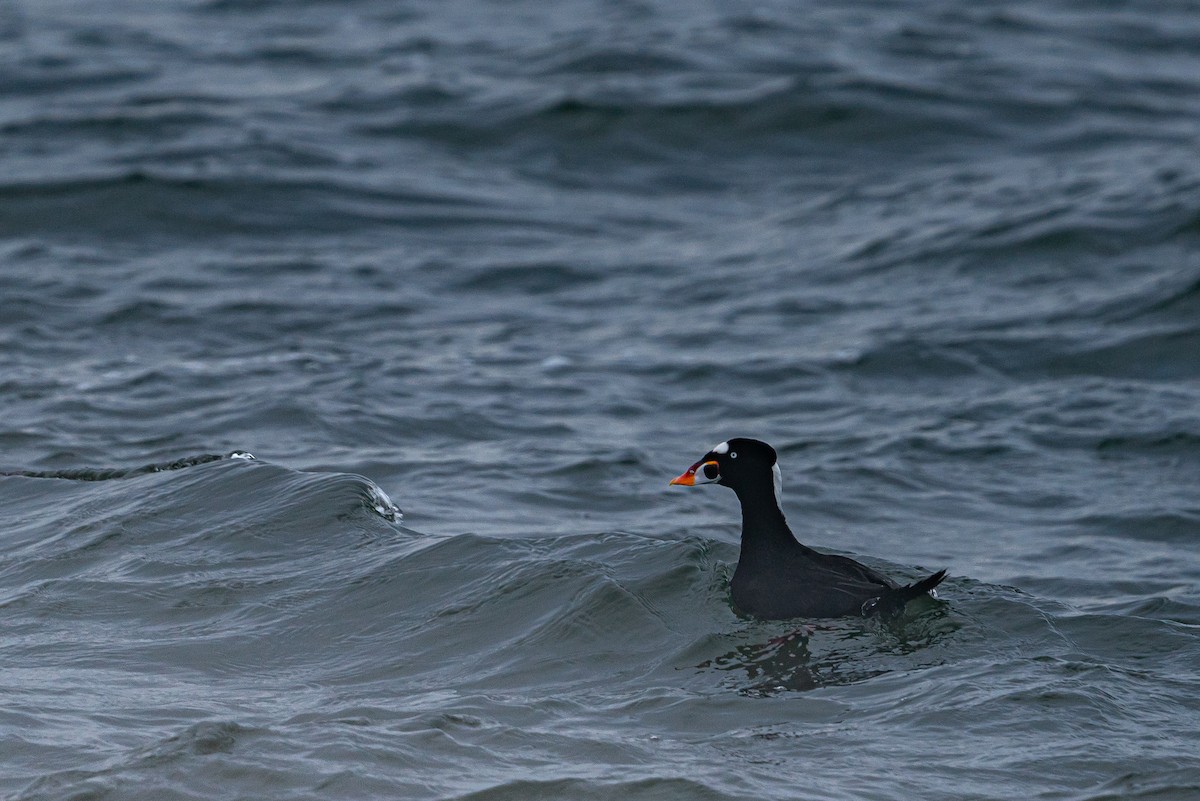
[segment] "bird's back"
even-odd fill
[[[796,543],[796,547],[772,554],[770,560],[740,560],[731,582],[731,593],[735,606],[744,613],[763,618],[778,619],[797,617],[833,617],[862,614],[863,604],[895,588],[894,583],[871,569],[847,557],[821,553]]]

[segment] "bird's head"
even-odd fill
[[[716,483],[730,487],[740,494],[744,490],[760,485],[773,487],[777,503],[781,503],[782,477],[777,462],[777,452],[768,444],[759,440],[744,438],[735,438],[719,443],[682,474],[671,481],[671,485],[691,486]]]

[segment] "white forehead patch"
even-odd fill
[[[728,442],[721,442],[713,448],[711,452],[721,455],[727,454],[729,450],[729,446]]]

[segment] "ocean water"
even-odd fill
[[[633,1],[391,3],[260,0],[0,0],[0,797],[8,799],[806,799],[1197,799],[1200,788],[1200,20],[1192,3],[969,2],[732,3]],[[789,522],[807,545],[852,555],[901,580],[948,568],[940,593],[891,625],[861,620],[759,622],[737,616],[727,597],[740,524],[732,492],[666,486],[712,444],[732,436],[759,436],[780,450]]]

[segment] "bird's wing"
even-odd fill
[[[821,583],[832,585],[842,585],[857,592],[868,593],[888,589],[894,589],[897,585],[885,576],[870,568],[848,557],[834,554],[827,554],[807,549],[806,556],[813,567],[809,568],[822,574]]]

